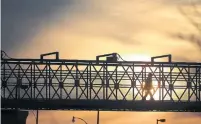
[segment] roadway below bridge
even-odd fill
[[[201,102],[193,102],[183,101],[179,102],[165,101],[136,101],[116,100],[61,100],[57,99],[53,100],[44,100],[40,99],[34,100],[27,99],[20,100],[10,99],[4,100],[6,99],[2,100],[2,104],[1,108],[8,109],[13,109],[17,108],[22,109],[29,110],[91,110],[112,111],[161,111],[188,112],[201,112]]]

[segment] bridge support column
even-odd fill
[[[1,110],[1,124],[26,124],[26,120],[28,115],[28,111],[11,110]]]

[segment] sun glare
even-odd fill
[[[139,61],[150,62],[151,60],[151,56],[150,55],[140,54],[133,54],[131,55],[126,55],[122,56],[123,59],[127,61]],[[159,91],[157,90],[155,94],[154,92],[154,96],[153,96],[155,100],[159,100]],[[141,72],[142,71],[142,67],[135,67],[135,71],[137,72]],[[152,67],[151,66],[151,71],[149,67],[147,67],[146,69],[146,73],[147,71],[148,73],[151,72],[152,69],[152,71],[156,68]],[[156,86],[158,85],[158,82],[157,81],[153,81],[153,85]],[[149,100],[150,98],[149,94],[146,99]],[[139,84],[139,82],[136,82],[136,84]],[[153,90],[151,91],[152,93],[153,95]]]
[[[124,55],[122,58],[127,61],[151,61],[151,56],[143,54],[133,54],[131,55]]]

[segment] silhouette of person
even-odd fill
[[[142,100],[146,100],[146,98],[149,94],[150,96],[152,101],[153,99],[154,101],[153,94],[151,92],[152,87],[153,89],[152,80],[152,73],[149,73],[147,78],[145,82],[145,85],[143,91],[145,90],[145,95],[142,99]]]

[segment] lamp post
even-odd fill
[[[157,124],[158,124],[159,120],[161,122],[166,122],[166,119],[160,119],[158,120],[157,118]]]
[[[74,123],[75,122],[75,118],[76,119],[82,120],[85,124],[87,124],[87,123],[84,119],[73,116],[72,122]],[[98,108],[97,115],[97,124],[99,124],[99,110]]]
[[[97,112],[97,124],[99,124],[99,109]]]
[[[82,120],[85,124],[89,124],[83,119],[78,117],[74,117],[73,115],[72,121],[74,124],[75,120],[76,119]]]

